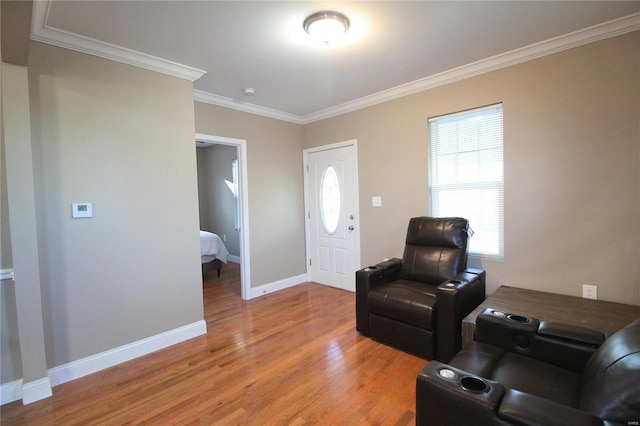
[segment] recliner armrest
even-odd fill
[[[488,308],[476,317],[476,341],[496,346],[506,351],[515,353],[542,361],[581,374],[586,363],[604,340],[604,335],[594,330],[557,323],[541,322],[537,319],[525,317]]]
[[[603,422],[600,418],[590,413],[567,406],[542,398],[516,390],[510,389],[506,391],[498,410],[498,417],[508,422],[520,425],[573,426],[602,426]]]
[[[456,426],[473,426],[494,425],[498,408],[505,392],[503,384],[473,376],[464,371],[437,361],[432,361],[417,375],[416,390],[416,426],[426,425],[435,426],[439,425]],[[465,387],[465,383],[473,385]]]
[[[605,340],[604,334],[598,331],[586,328],[556,323],[542,321],[533,342],[532,349],[532,357],[537,359],[578,373],[582,373],[587,362]]]
[[[485,299],[485,278],[486,274],[484,270],[470,268],[461,272],[451,279],[440,284],[436,290],[437,334],[437,341],[436,360],[447,363],[461,349],[462,339],[462,320]]]
[[[356,271],[356,290],[362,289],[368,291],[378,285],[393,281],[398,279],[399,274],[402,263],[402,260],[397,258],[393,258],[389,260],[384,261],[372,266],[368,266],[360,270]]]
[[[518,353],[524,355],[529,355],[531,348],[531,344],[539,326],[539,320],[535,318],[530,318],[489,308],[487,308],[477,316],[475,329],[476,341],[498,347],[505,351]]]
[[[605,336],[602,332],[587,328],[554,322],[542,321],[538,329],[538,335],[570,342],[598,347],[604,342]]]
[[[400,269],[402,263],[401,259],[395,258],[377,264],[373,266],[369,266],[357,271],[356,272],[356,330],[366,336],[370,336],[368,316],[367,295],[370,290],[377,286],[397,279],[399,275]]]

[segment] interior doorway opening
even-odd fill
[[[249,299],[251,286],[250,277],[249,229],[248,201],[247,168],[246,140],[212,135],[200,134],[196,134],[196,147],[203,147],[221,145],[235,147],[237,162],[237,199],[238,213],[237,217],[239,232],[240,269],[241,289],[241,296],[243,300]]]

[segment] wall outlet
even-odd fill
[[[583,298],[592,299],[597,300],[597,286],[589,285],[583,285]]]

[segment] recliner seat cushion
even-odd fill
[[[464,348],[450,361],[450,365],[478,376],[501,383],[508,389],[514,389],[578,409],[582,382],[582,375],[524,356],[504,351],[500,348],[482,343],[473,342]]]
[[[399,280],[379,286],[371,290],[368,294],[368,303],[370,312],[406,323],[428,330],[433,330],[435,323],[435,315],[434,308],[436,300],[436,289],[433,285],[407,280]]]
[[[582,375],[528,357],[507,352],[502,358],[489,379],[502,383],[506,388],[519,390],[526,393],[544,398],[574,408],[578,408],[582,381]]]

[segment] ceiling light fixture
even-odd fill
[[[321,11],[313,14],[306,18],[303,24],[303,27],[306,32],[313,37],[321,41],[326,45],[338,39],[349,29],[350,23],[349,19],[344,15],[338,12],[328,11]]]
[[[244,95],[247,96],[253,96],[256,94],[256,90],[254,88],[248,87],[243,90]]]

